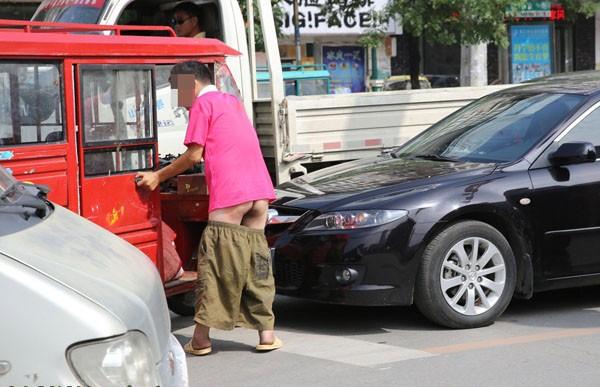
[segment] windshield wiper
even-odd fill
[[[459,160],[447,157],[446,157],[436,154],[423,154],[419,155],[416,155],[413,157],[428,160],[438,161],[451,162],[455,162]]]
[[[15,182],[6,188],[4,192],[0,192],[0,202],[10,196],[17,194],[21,194],[19,196],[27,195],[44,200],[47,196],[49,189],[46,185],[24,183],[19,181],[15,181]]]
[[[23,215],[25,219],[35,215],[42,219],[46,217],[48,211],[48,207],[45,201],[41,199],[37,198],[22,198],[15,202],[0,202],[0,213],[10,213],[19,214]]]
[[[26,220],[35,215],[41,219],[46,217],[50,208],[46,199],[49,188],[44,185],[31,184],[15,181],[4,190],[4,192],[0,192],[0,213],[16,214],[21,215]]]

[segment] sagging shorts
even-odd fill
[[[274,326],[274,317],[272,308],[275,292],[274,280],[272,272],[270,253],[263,230],[258,230],[239,225],[213,221],[209,221],[203,233],[198,250],[198,273],[195,321],[200,324],[217,329],[230,330],[237,326],[260,330],[272,330]]]

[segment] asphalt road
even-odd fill
[[[514,300],[499,321],[489,327],[467,330],[447,330],[431,324],[414,307],[357,307],[325,305],[280,296],[275,301],[278,335],[284,342],[284,348],[267,354],[260,354],[252,351],[258,337],[253,330],[212,331],[213,353],[204,357],[187,357],[191,386],[451,386],[538,386],[551,387],[600,386],[600,286],[538,294],[531,300]],[[173,332],[183,344],[188,340],[193,330],[193,319],[172,315]]]

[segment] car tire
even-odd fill
[[[462,221],[451,225],[440,232],[428,243],[422,253],[420,266],[415,285],[415,302],[419,310],[430,320],[445,327],[462,329],[486,326],[492,324],[505,310],[512,298],[516,281],[516,267],[514,255],[510,245],[504,236],[496,229],[488,224],[477,221]]]
[[[190,291],[188,292],[174,295],[167,298],[167,303],[170,310],[175,313],[182,316],[194,316],[195,312],[195,291]]]

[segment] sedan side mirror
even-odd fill
[[[588,142],[573,142],[571,143],[565,143],[559,146],[559,148],[554,152],[550,153],[548,157],[549,161],[552,166],[559,166],[589,162],[594,162],[597,156],[594,145]]]

